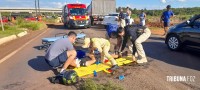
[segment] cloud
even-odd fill
[[[59,2],[54,2],[50,3],[55,6],[52,7],[59,8],[63,7],[66,3],[60,2]]]
[[[180,2],[185,2],[187,0],[177,0]]]
[[[16,2],[18,0],[5,0],[8,2]]]
[[[166,3],[166,0],[161,0],[162,3]]]
[[[25,3],[29,2],[33,2],[35,1],[27,0],[6,0],[3,2],[15,3]]]
[[[76,3],[82,3],[80,2],[77,0]]]
[[[131,5],[128,4],[127,7],[132,8]]]
[[[170,2],[185,2],[189,0],[159,0],[161,1],[161,2],[165,4],[165,3]],[[190,0],[191,1],[193,0]]]
[[[131,4],[127,4],[126,6],[133,9],[134,7],[133,6],[135,5]]]
[[[86,6],[90,5],[90,3],[86,3]]]

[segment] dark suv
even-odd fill
[[[195,15],[195,16],[191,18],[191,19],[187,21],[171,27],[169,30],[165,40],[165,42],[167,45],[169,49],[174,51],[179,50],[184,46],[190,46],[198,48],[200,48],[200,15]]]

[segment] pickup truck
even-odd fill
[[[104,19],[102,23],[105,27],[109,24],[115,24],[119,25],[119,20],[118,16],[119,18],[119,13],[111,13],[113,14],[109,14],[109,15],[104,17]],[[134,21],[131,17],[130,22],[130,24],[133,24]],[[126,14],[125,12],[124,14]]]

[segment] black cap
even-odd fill
[[[171,7],[171,5],[167,5],[166,9],[167,8],[170,9]]]
[[[124,30],[124,28],[120,27],[117,29],[117,33],[122,33]]]

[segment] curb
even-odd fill
[[[19,37],[22,37],[28,34],[27,31],[23,31],[25,32],[22,32],[16,35]]]
[[[27,31],[23,31],[25,32],[22,32],[16,35],[11,35],[7,37],[1,38],[0,39],[0,45],[1,45],[7,42],[17,39],[18,37],[22,37],[28,34]]]

